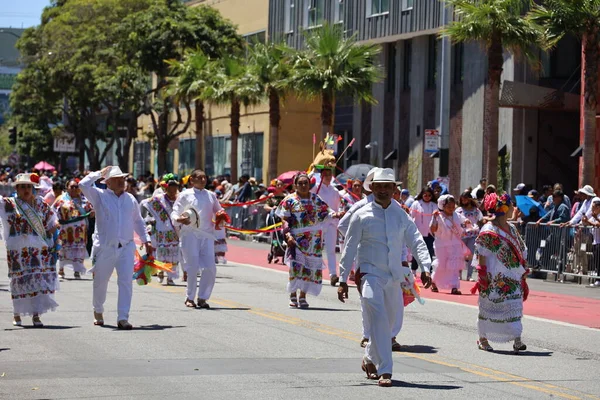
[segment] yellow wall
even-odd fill
[[[304,102],[290,95],[282,101],[281,114],[281,124],[279,132],[278,165],[278,174],[291,170],[305,170],[312,161],[312,136],[315,132],[318,137],[321,130],[320,117],[320,101]],[[267,30],[268,24],[268,0],[200,0],[188,3],[191,6],[205,5],[213,7],[219,10],[223,16],[238,26],[238,34],[245,35]],[[263,132],[263,176],[255,178],[267,180],[270,137],[269,114],[268,102],[257,106],[242,107],[242,115],[240,123],[240,134]],[[205,116],[207,120],[205,126],[204,135],[221,136],[229,136],[231,132],[229,116],[229,107],[205,106]],[[142,130],[137,140],[145,140],[141,133],[151,131],[147,128],[151,120],[145,116],[141,116],[138,125]],[[192,114],[192,121],[188,132],[179,137],[183,139],[195,136],[195,122]],[[176,149],[174,159],[174,172],[178,172],[178,152]],[[130,159],[133,163],[133,145]],[[154,163],[150,162],[154,173]],[[174,112],[171,117],[175,118]]]

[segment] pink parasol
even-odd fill
[[[39,161],[34,167],[34,169],[38,170],[51,171],[55,170],[56,168],[50,164],[45,161]]]

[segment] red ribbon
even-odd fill
[[[270,193],[270,195],[264,198],[259,199],[243,203],[221,203],[222,208],[246,206],[264,202],[268,200],[268,199],[273,196]]]
[[[470,293],[475,294],[479,291],[480,292],[488,289],[489,285],[489,282],[487,276],[487,267],[484,265],[477,265],[476,269],[478,273],[478,280],[474,286],[472,288]]]
[[[526,276],[530,273],[530,269],[528,268],[527,267],[525,274],[524,273],[521,280],[521,284],[523,295],[523,301],[526,301],[530,292],[529,287],[526,280]]]

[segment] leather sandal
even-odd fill
[[[97,326],[104,326],[103,314],[94,312],[94,325]]]
[[[528,348],[527,347],[524,343],[523,344],[520,338],[516,338],[513,345],[513,350],[514,354],[519,354],[520,351],[524,351]]]
[[[461,291],[459,289],[455,288],[454,287],[451,291],[451,294],[456,295],[462,295]]]
[[[22,326],[22,321],[20,317],[21,316],[15,315],[13,317],[13,323],[12,321],[13,326]]]
[[[339,281],[340,280],[338,276],[337,275],[334,275],[330,276],[330,282],[331,286],[336,286],[336,285]]]
[[[187,282],[187,272],[185,271],[183,272],[183,276],[182,280],[183,282]]]
[[[378,382],[378,386],[381,387],[392,387],[392,385],[391,374],[386,374],[384,375],[389,375],[389,378],[382,375],[379,379]]]
[[[493,351],[493,349],[486,338],[479,338],[481,339],[477,341],[478,348],[481,350],[491,352]]]
[[[118,321],[117,327],[121,330],[132,330],[133,328],[133,326],[126,320],[120,320],[122,321]]]
[[[289,307],[292,308],[297,308],[298,306],[298,304],[297,295],[295,294],[291,295],[290,294],[290,298]]]
[[[367,379],[376,380],[379,378],[376,367],[372,362],[368,361],[363,357],[361,368],[366,374]]]
[[[393,352],[397,352],[401,351],[401,345],[397,342],[396,337],[393,337],[392,340],[392,350]]]
[[[198,298],[197,300],[197,304],[198,308],[205,309],[210,309],[210,305],[205,300]]]
[[[303,309],[307,309],[309,308],[309,304],[307,303],[306,298],[302,297],[299,300],[298,308]]]
[[[44,325],[41,320],[39,315],[33,315],[32,320],[34,328],[35,327],[43,327]]]
[[[197,307],[193,300],[187,299],[186,298],[185,305],[186,307],[191,308],[195,308]]]
[[[435,284],[433,282],[431,285],[431,291],[435,293],[438,293],[439,291],[439,290]]]
[[[369,339],[365,337],[363,337],[360,342],[360,346],[361,348],[365,348],[369,341]]]

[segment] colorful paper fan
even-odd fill
[[[141,256],[136,249],[134,268],[133,279],[140,285],[146,285],[151,282],[151,277],[155,272],[160,271],[169,272],[173,272],[173,264],[159,261],[153,257],[146,255]]]
[[[224,210],[221,210],[216,213],[215,218],[215,228],[218,230],[222,229],[222,227],[226,224],[230,224],[231,220],[229,216]]]

